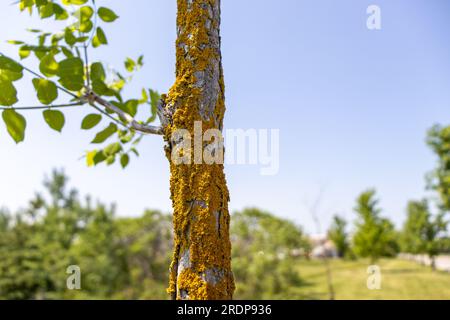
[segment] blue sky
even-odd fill
[[[231,196],[230,209],[237,210],[249,206],[257,206],[297,222],[311,232],[316,232],[308,210],[323,188],[323,194],[319,213],[322,224],[327,225],[333,214],[339,213],[351,221],[355,218],[352,210],[357,194],[370,187],[377,188],[384,214],[399,224],[404,220],[406,201],[426,195],[424,175],[433,168],[435,159],[424,143],[426,131],[435,123],[447,123],[450,99],[450,46],[448,39],[450,28],[450,3],[446,0],[279,0],[222,0],[222,35],[227,101],[226,128],[281,129],[280,170],[277,176],[260,176],[258,166],[226,166]],[[43,175],[55,167],[64,167],[77,188],[106,202],[117,202],[119,215],[139,215],[147,207],[170,211],[168,165],[162,151],[162,141],[157,137],[148,136],[140,147],[141,156],[124,171],[117,166],[88,168],[80,158],[85,150],[89,150],[93,133],[79,131],[80,120],[89,110],[67,111],[67,124],[62,135],[47,129],[39,112],[29,113],[26,142],[16,146],[7,135],[4,126],[0,124],[0,205],[15,209],[23,205],[41,185]],[[145,54],[146,65],[127,92],[136,95],[143,86],[166,92],[174,80],[175,0],[132,0],[126,1],[98,0],[98,5],[107,4],[121,16],[116,23],[105,27],[111,45],[91,53],[95,57],[119,67],[126,56],[136,57],[141,53]],[[4,43],[9,39],[29,39],[24,28],[42,26],[38,22],[8,4],[13,1],[4,0],[0,6],[0,50],[14,57],[15,48]],[[366,28],[366,8],[372,4],[380,5],[382,15],[382,30],[372,32]],[[25,105],[35,103],[30,85],[21,86],[21,103]],[[48,21],[41,27],[53,30],[59,26]]]

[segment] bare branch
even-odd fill
[[[143,133],[159,135],[163,135],[164,133],[162,127],[156,126],[145,125],[140,123],[134,119],[131,115],[123,111],[119,108],[107,101],[97,95],[91,91],[81,99],[84,101],[88,102],[91,104],[96,103],[117,114],[120,118],[123,121],[135,130]]]

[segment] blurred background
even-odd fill
[[[260,176],[260,167],[252,165],[226,165],[226,171],[231,194],[233,257],[238,299],[450,299],[450,243],[447,225],[450,202],[450,135],[448,112],[450,101],[450,46],[448,42],[450,3],[445,0],[375,0],[284,0],[278,1],[248,0],[243,2],[222,1],[222,33],[227,102],[226,129],[280,129],[280,170],[276,176]],[[79,130],[79,125],[88,110],[76,109],[66,112],[67,124],[62,134],[49,130],[40,113],[29,113],[26,141],[18,146],[8,137],[4,125],[0,128],[0,299],[164,299],[171,253],[171,227],[168,164],[162,151],[163,141],[156,137],[147,137],[139,147],[140,157],[133,160],[125,171],[118,166],[88,168],[83,158],[93,134]],[[142,0],[123,1],[99,0],[97,4],[111,7],[120,17],[117,23],[107,26],[109,45],[92,52],[92,56],[114,67],[121,66],[126,57],[145,56],[145,66],[127,90],[127,94],[136,96],[144,85],[165,93],[174,81],[176,1]],[[54,31],[65,25],[51,21],[42,21],[18,10],[9,0],[0,3],[0,51],[17,59],[17,49],[6,40],[35,40],[26,27]],[[82,271],[82,290],[67,290],[67,265],[79,265]],[[381,10],[381,30],[368,30],[366,9],[375,3]],[[21,104],[30,106],[36,103],[30,84],[18,84]],[[27,65],[36,68],[38,62],[29,59]]]

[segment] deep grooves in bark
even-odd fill
[[[171,196],[174,211],[173,215],[175,244],[171,272],[169,292],[173,298],[182,299],[231,299],[234,289],[233,276],[231,270],[231,246],[229,236],[229,226],[230,218],[228,208],[229,196],[225,178],[223,164],[175,164],[171,157],[176,142],[171,140],[173,133],[179,129],[187,129],[193,137],[195,122],[201,121],[203,133],[209,129],[222,129],[225,109],[224,94],[224,86],[220,47],[220,0],[177,0],[178,7],[177,26],[177,45],[176,81],[158,110],[165,116],[164,123],[165,138],[168,143],[166,153],[170,163],[171,177]],[[192,150],[191,159],[195,158]]]

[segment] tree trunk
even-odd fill
[[[220,43],[220,0],[178,0],[176,59],[176,81],[167,96],[163,96],[163,104],[160,110],[163,114],[165,138],[168,143],[166,153],[170,163],[171,178],[170,183],[171,197],[173,204],[174,250],[170,273],[169,293],[173,299],[207,300],[218,299],[231,299],[234,291],[234,282],[231,270],[231,247],[229,235],[230,216],[228,210],[229,195],[225,179],[223,163],[206,164],[202,159],[203,153],[195,150],[199,146],[203,149],[205,142],[195,137],[194,132],[204,133],[208,129],[222,130],[225,109],[224,96],[224,87]],[[172,154],[181,142],[180,138],[174,138],[174,133],[181,129],[188,130],[192,141],[199,142],[186,156],[193,161],[178,164],[173,159]],[[223,144],[219,143],[219,147],[223,158]]]
[[[430,256],[431,267],[432,271],[436,271],[436,260],[435,256]]]

